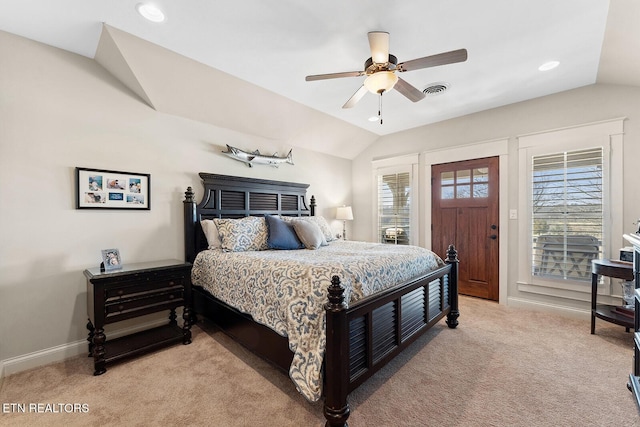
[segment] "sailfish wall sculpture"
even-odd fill
[[[222,153],[235,160],[241,161],[251,167],[255,164],[272,166],[277,168],[281,164],[294,164],[292,158],[292,150],[284,157],[279,157],[276,152],[272,155],[262,155],[257,149],[253,152],[247,152],[227,144],[227,151],[223,151]]]

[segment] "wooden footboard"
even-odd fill
[[[325,395],[324,413],[327,427],[346,426],[350,411],[347,395],[380,369],[394,357],[445,316],[449,327],[454,329],[459,323],[457,283],[458,261],[455,248],[450,246],[447,253],[446,266],[427,275],[385,292],[358,302],[348,307],[344,299],[344,289],[341,285],[339,277],[334,276],[329,291],[329,301],[326,306]]]

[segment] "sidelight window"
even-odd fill
[[[591,282],[591,260],[602,258],[603,226],[603,147],[597,148],[562,152],[532,157],[532,189],[531,193],[532,245],[532,275],[555,279],[563,279]]]
[[[519,163],[519,210],[518,227],[522,251],[518,256],[518,290],[584,301],[590,291],[591,273],[591,260],[616,257],[624,229],[622,219],[622,192],[617,190],[622,188],[623,136],[623,120],[601,122],[518,137]],[[600,295],[620,296],[621,288],[616,280],[601,280],[597,287]]]

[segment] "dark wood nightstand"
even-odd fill
[[[110,271],[100,271],[100,267],[84,270],[87,281],[87,291],[89,356],[94,356],[94,375],[100,375],[106,372],[106,364],[182,341],[185,345],[191,343],[191,264],[176,260],[159,261],[124,265],[122,269]],[[170,310],[169,320],[168,324],[108,341],[103,330],[105,325],[165,310]],[[177,324],[176,307],[184,306],[182,329]]]

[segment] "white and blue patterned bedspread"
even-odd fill
[[[298,390],[310,401],[317,401],[322,395],[322,381],[321,372],[326,340],[325,333],[325,312],[323,307],[326,302],[331,276],[338,275],[345,290],[346,301],[353,302],[443,266],[443,261],[434,253],[421,247],[346,241],[334,241],[317,250],[225,252],[218,250],[201,251],[194,262],[192,273],[192,283],[204,288],[217,298],[245,313],[250,314],[254,320],[267,326],[283,336],[288,337],[289,347],[295,354],[289,373]]]

